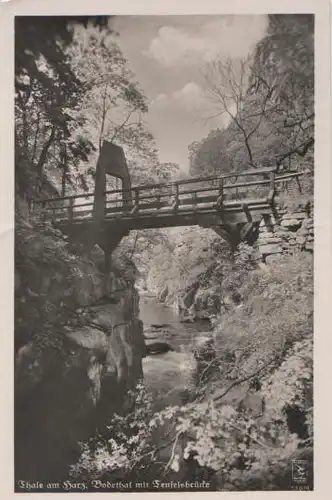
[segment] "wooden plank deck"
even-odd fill
[[[278,184],[294,179],[298,180],[301,173],[293,172],[277,176],[274,169],[262,169],[233,174],[189,179],[166,184],[152,184],[134,187],[129,190],[120,190],[106,191],[102,201],[104,208],[102,216],[95,214],[94,192],[48,199],[33,200],[36,210],[41,210],[44,215],[65,232],[76,231],[101,222],[104,228],[118,227],[122,226],[125,230],[193,225],[214,225],[218,220],[220,224],[239,224],[258,221],[273,210],[274,198]]]

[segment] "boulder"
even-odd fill
[[[296,235],[298,236],[302,236],[306,237],[309,233],[308,229],[302,227],[297,231]]]
[[[281,228],[279,228],[274,234],[275,237],[280,239],[287,240],[289,239],[290,235],[289,231],[285,230],[284,230]]]
[[[186,294],[183,300],[184,306],[188,309],[191,307],[194,301],[196,293],[199,287],[199,282],[198,282],[194,284]]]
[[[191,310],[196,318],[209,318],[213,314],[218,314],[220,309],[220,296],[216,287],[211,287],[206,289],[200,289],[196,292],[194,302],[191,308]]]
[[[311,242],[307,242],[305,246],[305,248],[308,252],[309,251],[313,252],[314,248],[314,243],[313,241]]]
[[[259,245],[276,244],[281,243],[282,241],[282,239],[277,237],[272,237],[268,238],[264,238],[262,240],[260,237],[258,244],[259,242]]]
[[[313,220],[311,217],[309,218],[304,219],[302,224],[304,228],[305,227],[308,228],[308,229],[313,227]]]
[[[268,238],[272,238],[276,235],[272,232],[267,231],[265,232],[260,233],[259,237],[261,240],[261,238],[263,239]]]
[[[294,212],[292,213],[283,215],[282,219],[285,220],[300,219],[302,220],[307,218],[307,214],[304,212]]]
[[[306,238],[302,236],[299,237],[298,236],[296,240],[299,245],[302,246],[305,244],[306,240]]]
[[[161,302],[165,302],[166,299],[169,291],[168,286],[169,285],[165,285],[162,289],[158,296],[158,300]]]
[[[266,264],[270,265],[276,262],[278,262],[278,259],[280,259],[280,254],[273,254],[266,256],[265,260]]]
[[[286,227],[292,230],[295,230],[301,226],[301,221],[296,219],[288,219],[284,220],[284,218],[281,222],[281,226],[284,227]]]
[[[261,254],[266,256],[266,255],[282,253],[282,246],[279,244],[268,244],[264,245],[260,245],[259,249],[260,249]]]
[[[174,351],[173,347],[169,344],[165,342],[150,342],[146,343],[146,355],[153,355],[164,354],[170,351]]]

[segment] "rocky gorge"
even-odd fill
[[[109,423],[113,415],[126,413],[131,404],[130,392],[142,378],[153,402],[153,411],[160,411],[168,405],[182,405],[188,401],[188,395],[195,385],[197,365],[193,350],[201,349],[212,336],[207,322],[188,323],[171,308],[167,308],[153,295],[145,294],[136,287],[136,273],[134,264],[114,256],[110,272],[105,273],[103,252],[96,247],[84,255],[70,252],[72,248],[60,233],[51,228],[39,230],[25,203],[21,202],[17,208],[19,217],[15,279],[16,313],[15,396],[16,467],[15,472],[17,481],[57,481],[68,478],[69,467],[80,458],[80,442],[86,442]],[[159,352],[148,352],[152,345],[159,347]],[[160,347],[167,347],[168,352],[161,352]]]
[[[67,477],[70,466],[80,458],[80,442],[87,442],[117,414],[125,414],[131,405],[130,392],[142,378],[152,400],[152,412],[159,412],[170,406],[186,413],[192,401],[199,406],[216,400],[216,408],[230,407],[262,419],[263,402],[267,401],[267,411],[270,419],[275,417],[275,401],[255,386],[247,374],[255,371],[257,362],[266,363],[266,358],[279,356],[278,352],[310,335],[311,287],[310,263],[306,246],[288,252],[293,245],[273,256],[279,260],[271,262],[256,259],[260,244],[254,248],[243,246],[233,256],[222,240],[210,230],[195,228],[186,230],[177,242],[171,257],[172,269],[165,255],[160,254],[155,269],[152,260],[149,274],[142,280],[132,262],[115,252],[110,270],[106,273],[103,253],[96,247],[83,254],[52,227],[40,228],[23,203],[18,208],[19,214],[15,282],[16,292],[15,428],[16,436],[16,476],[18,480],[58,480]],[[280,227],[286,227],[291,239],[295,231],[306,231],[306,237],[310,239],[312,228],[309,214],[300,211],[282,215]],[[171,471],[175,478],[195,477],[196,472],[189,472],[186,461],[182,459],[181,472]],[[171,444],[161,452],[160,460],[166,463],[172,453],[172,434],[168,434]],[[262,223],[258,243],[270,237],[268,229]],[[137,288],[138,281],[150,288],[150,293]],[[273,321],[266,323],[265,311],[272,315]],[[211,357],[203,358],[212,344]],[[158,447],[159,429],[153,443]],[[271,384],[278,384],[280,379],[276,375]],[[292,325],[284,311],[289,309]],[[183,454],[183,447],[179,444],[178,455]],[[281,398],[280,407],[286,406],[286,401]],[[264,384],[269,388],[269,374]]]
[[[21,480],[52,480],[66,477],[69,464],[78,459],[78,442],[89,438],[99,426],[104,425],[114,412],[120,412],[126,407],[126,394],[142,377],[142,360],[145,355],[145,347],[142,322],[139,318],[139,298],[133,277],[121,268],[121,263],[113,263],[110,273],[104,274],[102,253],[95,249],[87,256],[74,256],[66,251],[68,244],[52,231],[46,236],[37,231],[25,206],[21,203],[17,243],[16,270],[15,276],[16,314],[15,396],[16,460],[15,476]],[[65,320],[68,316],[68,324],[58,324],[59,317]],[[76,316],[74,322],[71,313]]]

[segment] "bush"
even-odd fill
[[[249,272],[243,275],[243,280],[237,279],[237,291],[241,299],[241,303],[230,311],[226,311],[216,323],[215,334],[216,348],[220,355],[226,352],[234,353],[239,377],[254,369],[257,364],[273,357],[284,356],[287,350],[297,341],[312,335],[313,287],[313,273],[312,256],[302,253],[301,254],[282,258],[271,267],[267,267]]]
[[[122,415],[114,414],[108,425],[88,441],[80,443],[81,455],[79,461],[71,467],[70,475],[73,479],[86,480],[97,479],[114,480],[118,478],[132,480],[136,478],[141,481],[148,476],[150,470],[155,468],[158,448],[153,442],[153,431],[150,422],[153,416],[152,405],[152,396],[146,390],[144,386],[140,381],[134,390],[129,391],[127,396],[131,404],[131,409]]]
[[[285,485],[285,474],[289,469],[291,459],[307,450],[310,456],[309,442],[313,436],[308,426],[309,439],[304,439],[289,430],[286,421],[280,421],[282,405],[275,409],[276,413],[272,416],[268,412],[266,420],[258,420],[225,404],[218,406],[212,400],[207,402],[168,407],[154,415],[151,410],[151,399],[141,384],[137,389],[134,410],[125,415],[115,415],[105,433],[99,434],[86,443],[81,443],[81,457],[77,464],[71,468],[71,477],[75,480],[93,479],[110,480],[146,480],[153,479],[162,473],[164,477],[183,471],[185,480],[197,480],[205,470],[217,490],[258,489],[290,489],[290,482]],[[310,376],[308,370],[300,382],[296,382],[296,402],[301,399],[306,390]],[[294,363],[294,359],[303,356],[305,348],[296,347],[290,355],[287,361],[289,369]],[[273,386],[279,377],[279,386],[282,382],[281,374],[274,373],[266,381],[266,387]],[[160,448],[168,448],[167,458],[160,462],[159,457]],[[268,398],[268,389],[264,392]],[[161,438],[160,429],[164,430]],[[159,438],[156,442],[156,432]]]
[[[32,340],[42,347],[47,345],[58,346],[62,344],[64,328],[73,325],[82,326],[90,319],[90,315],[84,311],[77,313],[77,308],[81,307],[79,294],[84,292],[83,288],[87,288],[87,293],[94,294],[94,288],[100,287],[101,275],[96,265],[87,258],[71,252],[67,238],[49,222],[43,220],[39,215],[23,212],[22,204],[18,203],[16,217],[15,240],[15,273],[17,280],[15,295],[15,340],[17,349]]]

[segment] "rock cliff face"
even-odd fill
[[[139,318],[139,297],[132,278],[124,277],[125,272],[114,267],[108,275],[104,274],[91,255],[89,259],[75,260],[76,271],[72,289],[79,316],[88,313],[90,321],[82,326],[69,326],[63,329],[57,342],[42,343],[32,335],[27,343],[21,342],[16,354],[15,373],[15,470],[16,480],[31,480],[57,481],[66,477],[69,465],[77,459],[78,442],[91,436],[99,426],[105,425],[113,412],[123,410],[126,403],[126,394],[142,376],[142,359],[145,355],[145,348],[142,324]],[[59,303],[59,295],[66,302],[65,285],[67,278],[60,273],[54,274],[54,269],[43,267],[41,262],[40,275],[29,281],[29,292],[38,298],[44,293],[54,305]],[[27,288],[27,273],[19,269],[16,273],[17,300],[26,300],[21,288]]]

